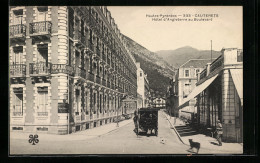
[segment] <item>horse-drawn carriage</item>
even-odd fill
[[[137,130],[136,132],[138,136],[140,132],[145,132],[147,135],[148,129],[152,134],[152,130],[157,137],[158,135],[158,108],[141,108],[137,110],[139,111],[138,112]]]

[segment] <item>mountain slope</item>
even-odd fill
[[[147,49],[126,36],[124,36],[124,38],[126,42],[128,48],[138,63],[139,61],[141,67],[147,75],[151,92],[156,92],[156,96],[159,95],[164,96],[166,92],[167,87],[169,84],[170,78],[172,78],[174,73],[173,68],[171,66],[155,53],[150,51]]]
[[[157,51],[156,53],[171,65],[176,68],[177,68],[190,59],[209,59],[211,56],[211,51],[209,50],[200,50],[193,48],[189,46],[184,46],[186,47],[179,48],[175,50],[165,50]],[[212,51],[212,58],[217,58],[219,55],[220,57],[221,52],[217,51]]]

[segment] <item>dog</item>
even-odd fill
[[[197,149],[197,152],[196,153],[198,154],[200,147],[200,143],[199,142],[195,142],[191,139],[189,139],[190,147],[190,149],[188,149],[193,151],[193,148]]]

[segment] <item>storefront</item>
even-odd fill
[[[186,105],[195,97],[197,100],[197,120],[198,126],[201,130],[211,128],[214,130],[217,123],[217,119],[221,121],[223,128],[223,141],[230,142],[243,142],[243,75],[243,63],[240,56],[241,56],[242,50],[235,49],[222,49],[222,55],[210,64],[200,73],[198,77],[198,81],[194,89],[183,103],[182,107]]]

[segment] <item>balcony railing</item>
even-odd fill
[[[224,64],[224,60],[223,56],[220,56],[220,57],[213,61],[210,66],[210,72],[212,72],[223,65]]]
[[[23,112],[13,112],[13,116],[23,116]]]
[[[78,67],[76,67],[76,70],[75,77],[79,77],[86,78],[86,70],[82,68]]]
[[[51,34],[52,24],[51,22],[47,21],[42,21],[40,22],[30,23],[29,30],[31,35],[40,35]]]
[[[65,64],[52,64],[51,73],[54,74],[61,73],[65,73],[71,75],[75,74],[74,73],[74,71],[73,67],[70,66]]]
[[[29,71],[30,75],[49,75],[51,72],[51,63],[41,62],[37,63],[30,63],[29,66]]]
[[[48,112],[37,112],[37,115],[40,116],[48,116]]]
[[[21,37],[25,37],[26,35],[26,26],[22,24],[17,24],[19,25],[13,25],[9,27],[10,37],[10,38]]]
[[[94,82],[94,73],[93,75],[90,71],[87,76],[87,80],[89,80],[93,82]]]
[[[207,74],[207,70],[205,68],[200,74],[200,79],[204,78],[204,76],[205,78]]]
[[[26,65],[24,64],[17,64],[13,65],[10,65],[10,76],[13,77],[25,77],[26,75]]]

